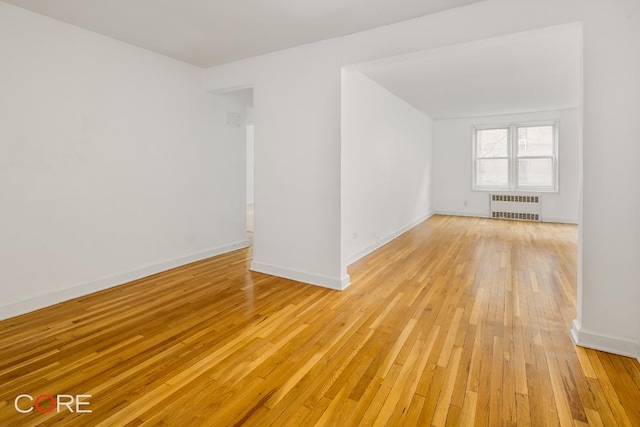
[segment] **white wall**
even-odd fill
[[[583,166],[582,269],[581,307],[573,332],[578,341],[588,346],[634,356],[640,360],[640,323],[637,315],[640,304],[640,264],[637,259],[640,252],[640,190],[640,168],[637,160],[640,156],[638,112],[640,108],[640,5],[637,1],[592,2],[586,13],[584,33],[584,134]]]
[[[490,214],[488,191],[472,191],[472,126],[487,124],[521,123],[556,120],[558,125],[559,193],[540,193],[542,197],[542,221],[577,223],[579,206],[579,163],[581,114],[578,109],[545,112],[440,120],[434,120],[434,209],[437,213],[460,215],[466,215],[486,217]]]
[[[210,90],[250,86],[254,87],[255,129],[254,241],[252,270],[337,289],[342,289],[350,283],[341,255],[340,220],[340,61],[338,40],[328,40],[209,69],[206,87]]]
[[[255,166],[254,145],[254,126],[253,122],[254,112],[253,106],[251,106],[246,108],[246,134],[247,156],[247,204],[254,204],[254,170]],[[253,105],[253,95],[251,101],[251,105]]]
[[[244,245],[246,228],[240,216],[244,209],[244,150],[215,135],[225,133],[225,108],[203,89],[203,70],[26,11],[0,2],[0,220],[0,318],[8,317]]]
[[[216,221],[216,227],[229,227],[235,235],[239,235],[241,228],[246,234],[247,215],[246,200],[249,189],[248,183],[249,175],[249,165],[247,161],[249,148],[247,125],[249,105],[252,101],[250,91],[244,90],[213,95],[215,109],[211,118],[214,125],[214,132],[213,137],[219,148],[223,149],[219,154],[225,159],[230,160],[217,172],[230,179],[229,185],[225,184],[224,180],[217,182],[218,193],[214,199],[221,205],[218,207],[225,210],[223,223]],[[239,121],[229,120],[229,113],[239,116]],[[233,172],[230,168],[237,168]]]
[[[432,211],[432,120],[428,117],[358,71],[344,71],[342,109],[343,118],[342,155],[342,178],[343,252],[350,263],[379,247],[428,217]]]
[[[247,154],[246,158],[247,168],[247,204],[254,204],[254,136],[254,124],[247,124],[246,129],[246,140]]]

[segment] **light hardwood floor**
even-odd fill
[[[352,286],[342,293],[247,271],[250,254],[246,249],[193,264],[0,323],[0,425],[173,425],[340,426],[379,425],[404,426],[567,425],[640,426],[640,367],[638,361],[573,346],[568,331],[575,315],[576,291],[577,226],[435,216],[350,267]],[[44,394],[90,394],[90,413],[18,413],[13,406],[18,394]]]

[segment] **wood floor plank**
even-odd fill
[[[0,426],[186,425],[319,426],[404,425],[408,426],[491,425],[640,425],[640,365],[636,360],[575,347],[567,333],[576,312],[577,226],[519,222],[435,215],[349,267],[352,284],[346,291],[338,292],[249,271],[251,250],[235,251],[0,322]],[[42,395],[89,394],[92,413],[17,411],[13,405],[18,394]],[[25,410],[33,404],[24,397],[19,406]]]

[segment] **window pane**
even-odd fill
[[[519,127],[517,133],[518,156],[553,156],[553,146],[554,126],[537,126],[535,127]]]
[[[476,165],[476,186],[501,186],[503,187],[508,186],[509,182],[508,161],[507,159],[478,159]]]
[[[488,157],[508,157],[508,129],[487,129],[485,130],[477,130],[477,158]]]
[[[519,160],[519,169],[518,167],[519,183],[519,187],[553,187],[553,162],[551,158],[546,158],[542,159],[523,159]]]

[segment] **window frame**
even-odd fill
[[[496,124],[485,124],[472,126],[472,191],[506,191],[528,193],[555,193],[559,192],[558,180],[558,121],[537,121],[535,122],[520,122]],[[508,133],[507,155],[508,165],[508,186],[490,186],[477,184],[477,165],[479,159],[505,159],[505,157],[477,157],[478,135],[478,131],[506,129]],[[553,137],[553,147],[551,155],[522,156],[518,154],[518,128],[542,127],[551,126]],[[527,159],[552,159],[552,185],[547,187],[521,186],[519,180],[519,161]]]

